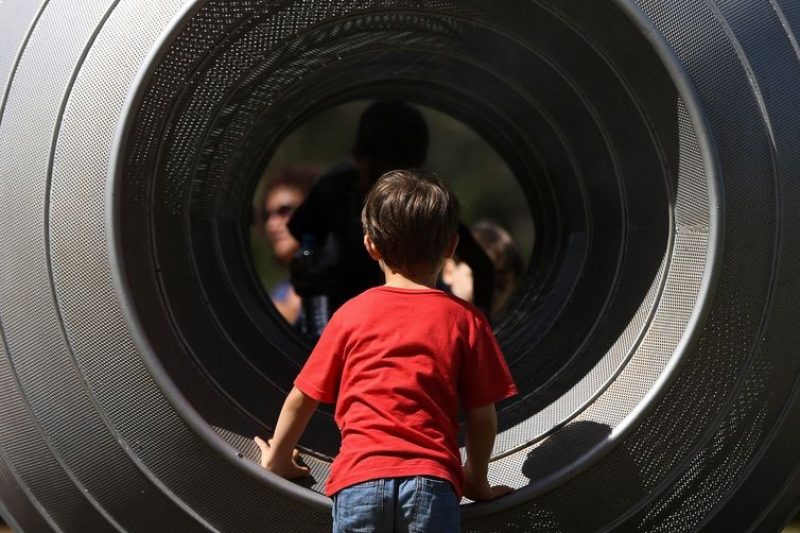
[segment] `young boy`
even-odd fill
[[[363,526],[372,531],[405,531],[452,532],[460,530],[459,498],[463,495],[473,500],[491,500],[512,490],[508,487],[490,486],[486,476],[496,431],[495,402],[516,394],[516,389],[487,319],[473,306],[434,288],[445,259],[452,256],[457,244],[458,204],[454,194],[434,175],[418,171],[392,171],[382,176],[369,192],[362,213],[365,246],[371,258],[378,262],[386,278],[383,286],[372,288],[345,303],[332,317],[284,403],[270,444],[255,438],[262,451],[261,465],[286,478],[305,476],[309,471],[297,464],[294,448],[319,402],[335,402],[335,418],[342,435],[341,448],[332,465],[325,492],[333,497],[334,531],[349,531]],[[459,407],[465,410],[467,460],[462,469],[457,440]]]

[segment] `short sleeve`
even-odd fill
[[[316,345],[294,382],[295,387],[308,396],[323,403],[333,403],[337,395],[343,367],[346,338],[345,332],[335,313],[331,320],[325,328]]]
[[[472,409],[495,403],[517,394],[517,390],[499,346],[487,321],[482,316],[477,322],[475,331],[467,353],[464,358],[459,378],[459,392],[462,408],[466,410]]]

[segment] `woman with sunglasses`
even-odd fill
[[[299,247],[299,243],[288,230],[287,224],[295,210],[302,203],[319,173],[319,169],[311,165],[297,165],[283,168],[269,178],[264,189],[261,216],[261,227],[268,240],[275,262],[288,274],[270,289],[270,296],[277,310],[290,324],[294,324],[298,318],[301,306],[301,299],[295,292],[288,278],[289,263]]]

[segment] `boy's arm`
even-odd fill
[[[309,469],[300,465],[296,462],[298,455],[295,448],[319,402],[308,396],[295,387],[293,387],[286,399],[281,410],[275,429],[273,438],[267,443],[257,436],[254,440],[261,450],[261,466],[285,478],[289,479],[309,475]]]
[[[497,423],[495,405],[492,403],[465,411],[466,427],[466,446],[467,458],[464,468],[464,496],[474,501],[481,501],[492,500],[514,490],[506,486],[490,486],[487,478],[489,462],[497,430]]]

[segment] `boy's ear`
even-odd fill
[[[459,242],[459,236],[456,232],[453,237],[450,244],[447,249],[445,254],[445,258],[452,258],[454,255]]]
[[[373,260],[378,261],[383,257],[368,235],[364,234],[364,245],[368,253]]]
[[[455,271],[456,265],[455,261],[451,258],[447,258],[444,263],[441,274],[442,280],[446,285],[452,285],[453,277]]]

